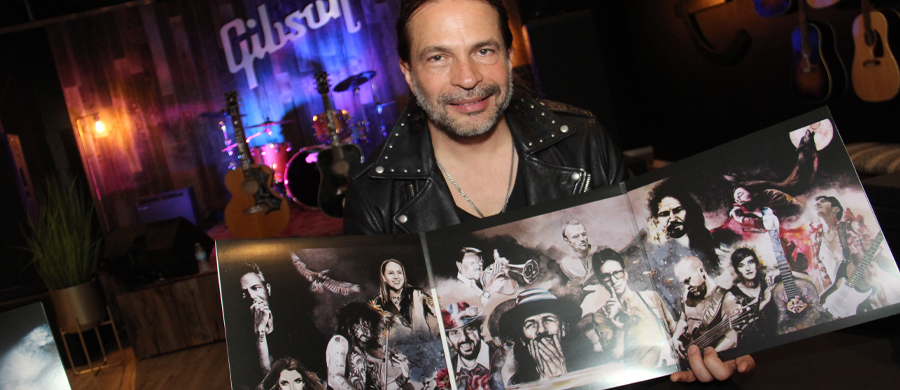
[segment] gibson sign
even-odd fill
[[[279,50],[289,42],[305,35],[308,29],[317,30],[334,19],[338,19],[343,15],[345,28],[350,33],[357,33],[361,28],[360,22],[355,20],[347,0],[317,0],[301,10],[297,10],[289,14],[281,21],[270,22],[269,16],[264,4],[257,7],[259,21],[252,19],[243,20],[238,18],[227,23],[220,28],[220,36],[229,70],[233,74],[243,70],[248,80],[249,88],[253,89],[257,87],[257,80],[254,68],[254,60],[263,58],[268,54]],[[240,39],[237,43],[239,56],[237,60],[231,37],[232,31]],[[259,32],[255,32],[247,36],[247,31],[257,27],[261,28],[262,38]]]

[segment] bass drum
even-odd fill
[[[295,154],[287,164],[284,177],[284,181],[287,193],[290,199],[299,204],[314,209],[318,209],[318,190],[321,176],[316,164],[318,152],[325,148],[324,146],[311,146],[302,149]]]

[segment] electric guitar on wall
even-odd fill
[[[861,304],[873,294],[874,287],[862,285],[864,272],[875,256],[884,238],[883,232],[880,231],[866,252],[865,257],[859,264],[853,264],[848,258],[841,263],[836,274],[836,280],[821,296],[822,306],[837,319],[856,315]],[[846,248],[846,240],[842,238],[841,244]]]
[[[807,21],[805,1],[798,1],[798,10],[800,24],[793,31],[791,38],[793,49],[793,63],[791,71],[791,84],[792,90],[796,97],[802,101],[812,103],[821,103],[836,95],[843,93],[847,84],[846,72],[842,61],[838,55],[832,27],[825,23]]]
[[[812,282],[801,279],[795,279],[785,256],[779,234],[779,221],[770,208],[765,208],[763,212],[763,223],[768,232],[771,242],[772,248],[775,253],[780,274],[780,281],[773,289],[773,300],[778,310],[778,334],[780,335],[814,326],[821,321],[823,310],[820,305],[818,292]]]
[[[224,220],[227,228],[238,238],[259,238],[274,237],[286,227],[290,217],[290,210],[286,201],[270,189],[275,178],[272,169],[265,165],[250,164],[251,156],[240,117],[237,91],[230,91],[225,93],[226,101],[226,111],[232,120],[241,165],[239,169],[229,171],[225,177],[225,184],[232,196],[225,209]]]
[[[891,50],[888,33],[897,34],[900,22],[900,16],[895,10],[887,10],[885,14],[871,8],[869,0],[862,0],[862,14],[855,19],[852,28],[855,47],[852,69],[852,85],[859,98],[868,102],[881,102],[893,99],[900,91],[900,68]]]
[[[319,151],[316,163],[320,174],[320,184],[318,192],[318,204],[323,213],[329,216],[337,218],[343,217],[343,203],[348,183],[348,173],[352,167],[359,165],[362,161],[362,152],[358,145],[352,144],[341,144],[337,128],[335,115],[328,95],[330,86],[328,81],[326,72],[320,71],[315,74],[317,89],[322,98],[324,109],[324,115],[326,119],[330,137],[331,147]]]

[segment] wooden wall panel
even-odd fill
[[[271,121],[291,120],[295,122],[272,127],[274,135],[263,135],[251,142],[251,147],[273,142],[289,142],[296,149],[317,143],[310,118],[323,110],[312,75],[321,69],[329,72],[332,85],[351,75],[375,69],[377,77],[361,89],[358,100],[351,92],[332,93],[335,107],[351,111],[356,121],[362,118],[361,105],[373,103],[372,85],[380,102],[405,102],[408,89],[397,66],[396,43],[393,31],[400,0],[302,0],[243,1],[239,0],[171,0],[77,19],[49,26],[47,30],[73,128],[83,127],[84,139],[79,141],[86,167],[93,168],[101,203],[111,229],[135,223],[134,199],[189,186],[194,188],[202,216],[223,210],[229,196],[221,183],[231,159],[221,151],[226,142],[215,120],[199,116],[222,109],[226,90],[239,91],[244,127]],[[317,2],[326,9],[333,4],[343,14],[317,29],[307,28],[305,34],[253,63],[258,86],[251,89],[243,70],[233,74],[229,71],[219,29],[235,18],[259,20],[257,6],[265,6],[271,22],[283,22],[287,15],[311,5],[318,21]],[[98,138],[92,130],[92,118],[79,118],[99,112],[109,134]],[[351,34],[345,24],[342,2],[349,4],[353,18],[362,28]],[[236,60],[241,61],[237,43],[255,34],[262,35],[259,24],[240,37],[231,34]],[[248,134],[263,130],[253,127]]]

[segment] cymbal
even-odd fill
[[[291,123],[295,122],[292,120],[272,121],[268,121],[268,120],[264,122],[263,123],[244,127],[245,129],[249,128],[262,127],[267,127],[273,125],[277,125]]]
[[[366,71],[358,74],[353,75],[342,81],[335,86],[333,90],[335,92],[340,92],[345,91],[351,89],[355,89],[360,86],[364,84],[370,80],[376,75],[376,71]]]

